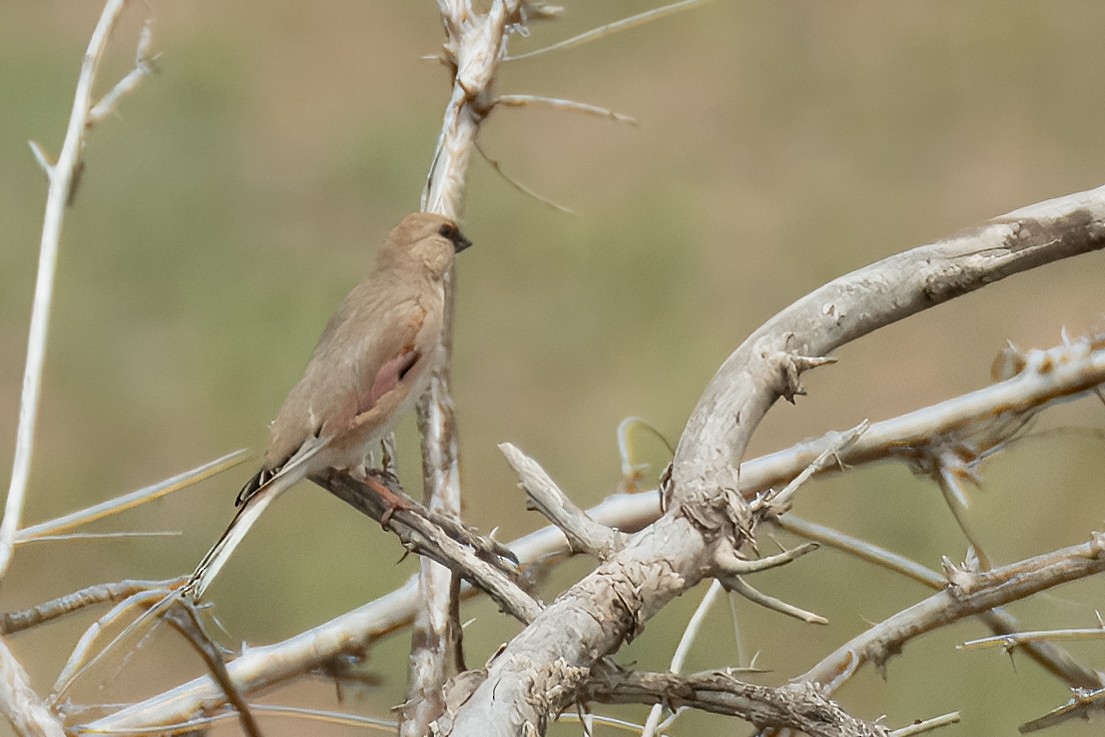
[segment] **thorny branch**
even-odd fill
[[[421,203],[422,209],[457,219],[461,212],[464,182],[479,126],[489,107],[497,68],[505,52],[508,27],[517,17],[522,0],[496,0],[486,14],[476,12],[469,3],[458,0],[439,0],[438,5],[446,36],[443,48],[444,61],[453,71],[453,86]],[[460,625],[457,615],[452,572],[424,558],[420,562],[419,585],[423,604],[413,628],[408,698],[404,707],[400,733],[414,737],[425,733],[430,723],[445,709],[441,685],[463,667],[460,650]],[[422,434],[423,471],[426,503],[433,512],[459,519],[461,504],[457,433],[450,384],[450,363],[455,292],[455,272],[445,277],[446,302],[440,351],[442,357],[426,394],[418,403],[419,428]]]
[[[945,573],[949,585],[942,591],[898,613],[854,638],[823,659],[796,680],[820,684],[831,694],[865,663],[870,662],[882,669],[891,655],[898,653],[906,642],[935,629],[969,616],[981,614],[1055,586],[1105,571],[1105,533],[1094,533],[1089,542],[1059,550],[985,572],[971,572],[945,561]]]
[[[728,358],[707,387],[681,437],[671,471],[672,508],[652,526],[632,537],[624,549],[558,598],[489,664],[487,678],[457,713],[451,734],[507,734],[539,727],[546,715],[569,703],[595,659],[612,652],[636,635],[645,620],[704,576],[718,540],[728,540],[737,550],[750,533],[750,513],[740,494],[737,469],[746,444],[765,413],[780,396],[790,399],[802,391],[799,374],[833,349],[885,325],[1024,270],[1105,247],[1105,188],[1039,203],[1008,214],[946,240],[905,251],[830,282],[793,304],[754,333]],[[547,669],[556,662],[565,666],[557,670],[556,697],[536,703],[526,695],[551,692]],[[566,642],[562,632],[572,632],[571,642]]]
[[[852,445],[840,451],[847,468],[898,458],[891,450],[908,446],[931,434],[947,433],[958,427],[974,427],[1008,406],[1043,407],[1092,390],[1088,388],[1105,382],[1105,347],[1087,353],[1075,349],[1061,362],[1063,369],[1039,375],[1034,371],[1023,371],[1012,379],[896,418],[872,424]],[[287,641],[251,650],[227,666],[240,690],[250,693],[322,666],[344,653],[363,653],[382,637],[409,625],[418,601],[414,583]],[[89,724],[90,728],[109,730],[186,722],[196,712],[223,703],[220,690],[205,677]],[[830,433],[821,439],[800,443],[790,449],[744,462],[741,474],[745,495],[751,497],[796,476],[828,449],[839,446],[844,433]],[[617,494],[587,512],[596,523],[630,533],[641,529],[660,516],[657,493]],[[509,545],[525,570],[559,558],[569,553],[562,531],[549,526]],[[1036,644],[1042,650],[1055,652],[1043,655],[1046,666],[1071,685],[1090,688],[1099,683],[1095,675],[1046,642]],[[945,582],[938,575],[903,559],[898,569],[937,590]],[[1001,609],[983,615],[983,621],[996,633],[1015,631],[1016,623]],[[824,529],[807,525],[794,530],[825,544],[844,548],[840,540],[825,538]],[[851,551],[875,562],[896,556],[887,551],[868,553]],[[779,517],[778,524],[792,530],[797,519],[790,514]],[[837,473],[837,467],[829,466],[821,473]],[[461,595],[470,596],[475,592],[465,587]]]
[[[606,703],[631,703],[662,704],[673,710],[689,707],[709,712],[737,716],[758,727],[785,727],[818,737],[887,737],[888,729],[850,716],[818,689],[807,683],[799,683],[778,687],[770,687],[742,682],[733,672],[715,671],[691,674],[631,672],[606,664],[595,669],[579,693],[584,700]]]
[[[712,570],[709,558],[721,541],[738,551],[752,535],[753,520],[742,498],[750,493],[747,463],[740,479],[735,469],[750,434],[775,399],[801,394],[800,373],[827,361],[823,354],[876,328],[1013,273],[1102,247],[1104,207],[1102,189],[1035,205],[994,220],[975,231],[904,253],[837,280],[790,307],[758,331],[723,365],[705,393],[681,438],[672,472],[672,510],[653,527],[635,536],[622,550],[543,613],[492,662],[471,698],[450,715],[453,734],[485,733],[488,725],[505,732],[536,727],[568,702],[588,692],[599,658],[633,637],[650,615]],[[505,51],[506,29],[517,20],[521,2],[494,2],[482,28],[467,3],[440,2],[448,38],[445,53],[456,77],[423,206],[455,216],[459,210],[464,172],[480,119],[490,109],[495,67]],[[326,653],[357,651],[399,624],[394,608],[369,606],[357,611],[360,641],[338,640],[339,631],[322,626],[288,644],[251,650],[226,668],[227,681],[244,694],[300,671],[303,663]],[[981,574],[947,568],[954,584],[947,592],[964,615],[1100,569],[1101,543],[1096,536],[1087,549],[1030,570],[1036,559],[1018,564],[1017,581],[1033,580],[1036,588],[1012,586],[1008,567]],[[427,489],[457,489],[456,444],[446,362],[422,411]],[[225,701],[225,694],[210,692],[210,679],[200,679],[160,698],[168,698],[181,714]],[[1003,444],[1020,426],[983,436],[976,446],[980,456]],[[560,692],[537,704],[525,702],[525,693],[539,693],[554,673]],[[143,704],[100,721],[143,724]],[[609,631],[598,631],[578,614],[589,609],[602,614]],[[913,462],[945,457],[919,440]],[[408,612],[416,607],[413,598],[398,591],[388,603]],[[1028,374],[1037,380],[1053,373],[1039,367]],[[1085,391],[1101,381],[1072,387],[1071,393]],[[429,710],[410,722],[421,725],[433,712]],[[567,629],[577,641],[555,641]],[[277,661],[287,654],[301,659],[281,664]],[[495,33],[464,45],[489,28]],[[1081,359],[1102,347],[1092,342]],[[491,53],[489,65],[475,53]],[[40,161],[53,168],[37,148]],[[511,680],[520,673],[519,690]]]

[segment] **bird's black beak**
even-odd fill
[[[454,245],[455,253],[458,253],[472,245],[471,241],[466,238],[459,230],[455,230],[455,234],[451,239]]]

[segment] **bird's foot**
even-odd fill
[[[380,519],[381,525],[386,525],[396,511],[414,511],[416,507],[402,490],[397,478],[390,471],[374,469],[365,473],[363,482],[380,496],[385,505],[385,509]]]

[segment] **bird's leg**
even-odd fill
[[[380,519],[381,525],[386,525],[394,513],[398,510],[413,511],[415,507],[401,490],[395,477],[385,470],[372,470],[364,473],[362,481],[382,499],[385,509]],[[396,491],[391,488],[392,484],[396,486]]]
[[[381,453],[381,461],[380,468],[392,477],[397,479],[397,457],[394,433],[389,433],[380,441]]]

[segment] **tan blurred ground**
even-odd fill
[[[500,91],[572,97],[634,115],[637,128],[548,110],[497,110],[480,137],[485,150],[514,176],[581,215],[565,216],[517,192],[480,160],[472,168],[464,230],[478,244],[462,256],[455,370],[468,521],[505,539],[535,527],[494,444],[508,439],[538,459],[579,503],[594,504],[618,484],[615,426],[626,415],[643,415],[673,441],[714,368],[745,335],[788,302],[842,272],[1024,204],[1105,182],[1105,64],[1099,52],[1105,4],[992,2],[972,3],[717,3],[589,46],[509,65]],[[26,518],[31,523],[155,481],[241,446],[262,449],[268,421],[299,373],[329,311],[371,263],[373,247],[392,223],[417,204],[447,92],[447,71],[418,57],[435,52],[442,36],[432,2],[173,2],[150,0],[161,71],[91,137],[82,189],[66,224],[37,451]],[[1004,340],[1040,347],[1100,325],[1100,255],[1017,277],[847,347],[838,366],[808,376],[809,398],[775,408],[753,443],[758,453],[868,417],[877,420],[982,385]],[[100,6],[92,2],[8,0],[0,8],[0,460],[10,464],[45,185],[25,140],[59,150],[79,62]],[[394,541],[316,488],[303,487],[274,507],[211,591],[218,615],[237,638],[267,643],[329,618],[398,585],[414,568]],[[967,624],[910,645],[883,682],[870,672],[840,695],[847,706],[868,719],[887,712],[892,726],[962,707],[965,735],[1001,735],[1067,698],[1064,689],[1026,661],[951,649],[983,629]],[[109,579],[168,577],[188,570],[226,523],[244,469],[96,529],[181,530],[170,540],[44,544],[19,551],[0,604],[7,611]],[[1080,541],[1103,517],[1098,438],[1067,435],[1036,440],[991,463],[973,513],[1000,562]],[[861,629],[926,594],[831,552],[760,579],[761,588],[830,617],[833,626],[818,630],[741,606],[745,644],[782,681]],[[801,514],[867,536],[932,566],[965,550],[933,488],[894,466],[810,486],[797,505]],[[77,701],[127,700],[171,685],[202,668],[174,638],[162,635],[101,691],[116,666],[103,667],[73,694]],[[1016,610],[1032,626],[1091,626],[1103,590],[1094,582],[1060,590]],[[87,618],[12,638],[39,688],[47,688]],[[537,25],[511,49],[531,49],[649,6],[642,2],[570,3],[561,22]],[[697,594],[670,606],[621,659],[664,668]],[[385,683],[346,708],[380,715],[403,698],[405,638],[375,650],[369,663]],[[720,611],[689,666],[702,669],[736,662],[728,614]],[[480,664],[505,634],[491,607],[469,606],[469,664]],[[105,84],[127,70],[145,5],[134,3],[104,71]],[[1040,427],[1101,428],[1101,404],[1084,403],[1046,417]],[[333,688],[321,682],[271,699],[333,707]],[[404,477],[417,489],[417,443],[412,422],[400,438]],[[717,717],[688,717],[671,734],[733,729]],[[304,725],[268,720],[265,734],[298,734]],[[586,568],[581,561],[550,584],[550,594]],[[1080,646],[1089,664],[1102,668],[1101,645]],[[1050,734],[1086,734],[1080,724]]]

